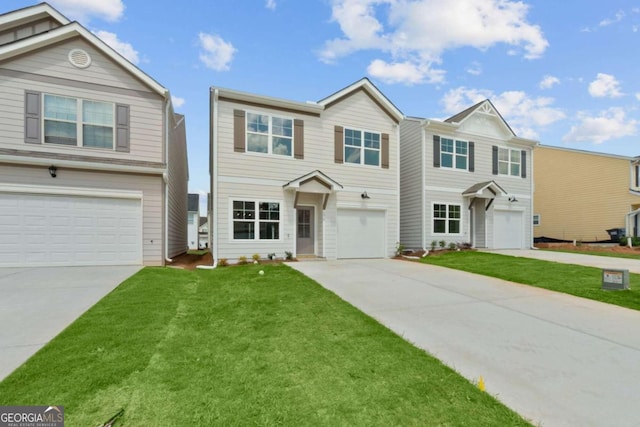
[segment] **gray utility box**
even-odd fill
[[[602,289],[607,290],[625,290],[629,289],[629,270],[603,269],[602,272]]]

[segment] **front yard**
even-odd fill
[[[527,425],[526,421],[437,361],[296,271],[280,265],[253,265],[220,269],[191,271],[148,267],[117,288],[0,384],[0,405],[65,405],[67,426],[94,426],[102,424],[122,408],[125,414],[118,424],[130,426],[224,425]]]

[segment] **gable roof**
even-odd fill
[[[329,108],[333,105],[361,91],[367,95],[393,120],[398,123],[404,118],[404,114],[367,78],[365,77],[325,98],[322,99],[317,103],[325,108]]]
[[[45,32],[11,42],[0,46],[0,62],[25,53],[63,41],[78,37],[82,38],[106,56],[125,69],[155,92],[167,99],[170,99],[169,91],[140,69],[121,55],[95,35],[77,22],[71,22],[47,3],[40,4],[0,15],[0,30],[4,27],[8,27],[16,20],[28,22],[47,16],[59,22],[61,26]]]
[[[489,193],[494,197],[501,195],[507,195],[507,192],[498,184],[493,180],[490,181],[482,182],[475,184],[462,192],[463,197],[481,197],[485,194],[485,190],[489,190]]]
[[[198,212],[199,210],[199,194],[195,194],[189,193],[188,196],[188,209],[186,209],[190,212]]]
[[[515,137],[517,136],[515,133],[495,107],[488,98],[449,118],[444,120],[444,122],[454,124],[460,124],[464,122],[467,118],[477,111],[485,114],[492,115],[498,117],[502,125],[511,135]]]

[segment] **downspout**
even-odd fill
[[[401,243],[401,233],[400,229],[401,221],[400,202],[401,204],[400,189],[401,184],[400,169],[401,154],[400,131],[400,122],[396,126],[396,142],[397,146],[396,173],[396,187],[398,190],[396,196],[396,215],[397,221],[396,234],[398,245]]]
[[[425,210],[426,178],[426,129],[424,129],[430,125],[430,121],[426,120],[422,120],[420,123],[421,147],[421,158],[420,162],[421,166],[421,172],[420,201],[421,205],[420,210],[420,216],[422,248],[425,252],[427,250],[426,237],[426,222],[425,218],[426,214]]]
[[[169,162],[168,156],[169,146],[169,116],[171,104],[171,99],[167,90],[164,95],[166,100],[165,113],[164,152],[165,171],[163,173],[163,180],[165,192],[164,199],[165,204],[164,209],[164,239],[165,243],[164,252],[165,256],[164,258],[166,263],[170,263],[174,260],[168,257],[169,249],[169,180],[168,176]]]
[[[218,236],[219,232],[218,227],[218,204],[215,199],[218,194],[217,164],[218,154],[218,101],[219,93],[218,89],[214,89],[212,94],[210,90],[210,141],[211,163],[210,172],[211,184],[210,188],[211,210],[211,217],[209,217],[209,240],[211,244],[210,249],[212,253],[212,265],[200,265],[196,268],[203,269],[215,269],[218,264]]]
[[[529,218],[530,228],[530,245],[531,249],[537,249],[534,244],[534,233],[533,216],[535,212],[534,199],[535,188],[534,173],[534,156],[535,146],[531,149],[530,156],[531,160],[530,175],[530,189],[531,187],[530,196],[530,209],[531,209]]]

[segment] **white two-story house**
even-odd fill
[[[298,102],[215,87],[211,87],[211,175],[212,213],[209,221],[214,262],[222,258],[233,260],[258,254],[263,258],[271,254],[281,258],[288,253],[295,257],[346,258],[387,257],[393,256],[399,237],[399,124],[404,115],[367,79],[363,79],[317,102]]]
[[[168,258],[187,251],[187,161],[184,117],[173,112],[169,91],[119,54],[92,33],[76,22],[72,22],[46,3],[0,15],[0,266],[51,266],[132,264],[163,265]]]
[[[444,121],[415,118],[408,118],[401,123],[400,139],[401,143],[401,243],[410,249],[431,249],[433,242],[468,243],[477,248],[528,248],[532,246],[532,206],[533,200],[532,153],[537,141],[517,137],[489,100],[485,100]]]

